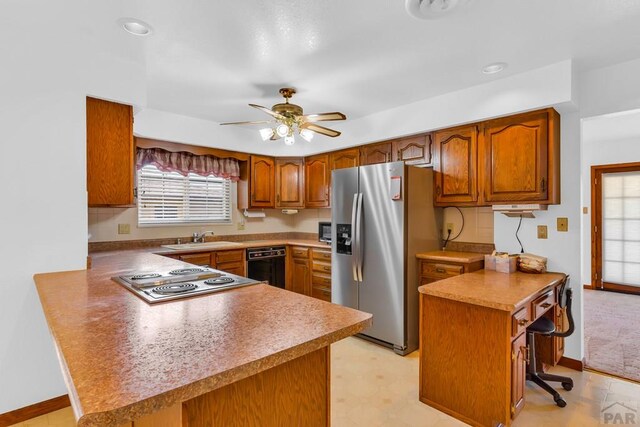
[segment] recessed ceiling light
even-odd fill
[[[507,67],[507,63],[501,62],[497,62],[495,63],[489,64],[485,66],[481,69],[484,74],[493,74],[498,73],[502,71]]]
[[[126,31],[131,34],[138,36],[149,36],[152,32],[152,27],[145,22],[138,19],[132,18],[122,18],[118,20],[118,24]]]

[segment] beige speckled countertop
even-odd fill
[[[486,270],[481,270],[457,276],[427,284],[419,287],[420,293],[476,305],[488,307],[511,312],[517,307],[525,302],[532,296],[548,287],[551,287],[564,278],[564,274],[559,273],[529,274],[518,272],[510,274]]]
[[[94,257],[93,268],[88,270],[41,274],[34,277],[46,318],[52,333],[78,425],[116,425],[189,399],[284,363],[361,331],[371,324],[372,315],[262,284],[221,292],[150,305],[110,279],[121,272],[142,269],[170,269],[184,267],[185,263],[141,250],[129,250]]]
[[[416,256],[419,259],[431,260],[436,261],[445,261],[465,263],[470,263],[484,260],[484,254],[480,253],[467,252],[445,251],[432,251],[428,252],[417,253]]]

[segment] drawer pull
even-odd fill
[[[528,322],[528,320],[526,319],[519,319],[517,322],[519,326],[525,326]]]
[[[323,267],[324,271],[331,271],[331,267],[329,266],[325,266]]]
[[[331,284],[331,280],[329,279],[325,279],[322,281],[326,284],[330,284],[329,285]]]
[[[329,290],[323,289],[321,290],[323,294],[328,295],[332,294],[331,293],[331,291]]]
[[[544,302],[546,303],[541,304],[541,307],[545,309],[551,307],[552,304],[548,303]]]
[[[444,268],[438,267],[437,269],[436,267],[436,272],[441,273],[446,273],[446,269]]]

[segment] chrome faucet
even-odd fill
[[[209,234],[214,237],[214,232],[212,231],[204,231],[204,232],[197,233],[199,232],[194,232],[192,236],[193,240],[193,243],[204,243],[205,241],[205,237],[208,233]]]

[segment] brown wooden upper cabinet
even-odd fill
[[[305,158],[305,206],[311,208],[330,207],[330,179],[329,154],[322,154]]]
[[[361,165],[369,165],[389,162],[392,158],[392,143],[389,141],[385,142],[365,145],[360,148],[361,156]]]
[[[554,164],[558,161],[559,135],[555,135],[559,130],[559,115],[555,110],[549,109],[485,122],[483,135],[479,149],[480,158],[484,160],[483,167],[483,198],[487,203],[536,202],[559,203],[559,193],[556,189],[558,178],[553,172]]]
[[[275,208],[275,162],[274,158],[261,156],[256,156],[252,155],[250,159],[250,203],[249,207],[254,208]]]
[[[305,208],[304,195],[304,158],[277,158],[275,162],[276,207],[277,208]]]
[[[360,150],[357,148],[351,148],[330,153],[329,160],[330,158],[330,170],[333,170],[345,168],[355,167],[359,166],[360,154]]]
[[[478,126],[472,125],[438,131],[434,133],[433,143],[434,149],[434,190],[435,204],[440,206],[453,205],[476,205],[478,200],[477,181],[477,154]]]
[[[88,206],[133,205],[134,200],[135,145],[133,138],[133,111],[132,106],[86,97],[87,166],[87,182]]]
[[[432,161],[432,134],[424,134],[420,135],[396,140],[392,141],[392,147],[393,161],[403,161],[409,165],[429,165]]]

